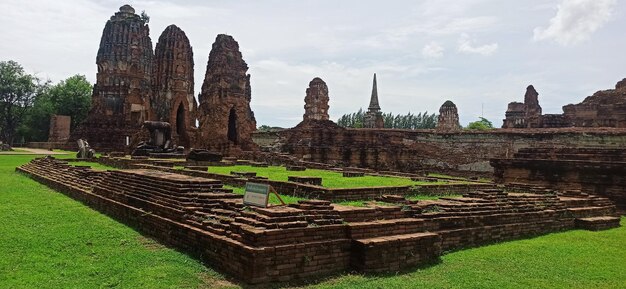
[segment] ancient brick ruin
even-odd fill
[[[194,177],[155,170],[96,171],[83,167],[74,167],[65,162],[48,157],[35,160],[16,169],[33,178],[74,198],[169,245],[182,249],[245,282],[255,284],[302,279],[348,271],[369,273],[378,272],[393,272],[431,262],[447,251],[494,242],[577,228],[596,230],[619,227],[619,218],[615,216],[615,206],[605,198],[586,195],[560,195],[553,192],[540,194],[518,193],[507,193],[497,189],[483,190],[465,194],[463,198],[443,198],[437,201],[409,201],[401,197],[381,196],[384,200],[397,205],[359,208],[334,205],[327,201],[308,200],[289,205],[264,208],[244,206],[241,196],[224,189],[219,181],[202,177]]]
[[[549,114],[543,115],[538,102],[538,94],[532,85],[527,88],[524,103],[515,102],[509,103],[504,122],[503,128],[548,128],[571,127],[607,127],[626,128],[626,78],[616,84],[615,89],[599,91],[588,97],[582,102],[578,104],[571,104],[563,106],[564,114]]]
[[[152,111],[150,106],[151,84],[151,77],[153,61],[152,43],[149,34],[149,28],[147,24],[135,11],[130,5],[124,5],[107,22],[104,28],[96,60],[98,70],[92,96],[92,107],[85,122],[78,127],[72,135],[72,140],[85,137],[94,147],[123,150],[126,146],[126,137],[134,135],[139,132],[142,122],[152,118]]]
[[[256,120],[250,106],[251,97],[250,76],[247,72],[248,67],[243,59],[237,42],[229,35],[219,34],[216,39],[209,56],[206,74],[199,100],[199,116],[200,124],[197,146],[214,150],[236,154],[241,150],[251,150],[256,148],[251,137],[251,133],[256,130]]]
[[[385,129],[379,102],[376,73],[363,129],[342,128],[329,119],[329,88],[321,78],[313,78],[306,91],[303,121],[295,127],[278,133],[272,149],[260,152],[251,137],[257,126],[251,104],[250,74],[234,37],[220,33],[212,45],[198,102],[194,98],[194,67],[192,45],[183,30],[172,24],[160,35],[153,54],[148,24],[126,4],[105,25],[97,58],[98,72],[89,117],[71,136],[85,138],[97,149],[124,152],[141,138],[142,122],[164,131],[152,140],[159,146],[170,133],[177,144],[200,149],[186,159],[164,160],[167,155],[146,153],[129,158],[120,153],[98,158],[97,162],[116,167],[120,170],[98,171],[49,157],[36,159],[17,170],[157,239],[185,251],[247,283],[259,284],[312,278],[347,271],[368,273],[395,272],[434,261],[446,251],[575,228],[597,230],[620,226],[616,212],[626,210],[626,79],[616,84],[616,89],[598,92],[576,105],[565,105],[563,115],[543,115],[535,87],[528,86],[523,102],[510,102],[502,128],[488,131],[462,131],[456,105],[447,100],[440,109],[436,130]],[[314,168],[341,172],[345,177],[400,176],[416,181],[434,181],[425,172],[440,172],[473,177],[463,183],[456,183],[356,188],[323,188],[321,176],[290,175],[285,182],[256,176],[256,172],[231,171],[229,176],[209,172],[209,165],[229,166],[238,164],[259,167],[278,164],[287,166],[288,171],[304,171]],[[309,199],[288,206],[250,207],[224,185],[242,187],[248,182],[270,184],[281,193]],[[464,197],[445,197],[435,201],[411,201],[404,197],[424,193],[435,194],[455,193]],[[332,201],[383,201],[386,206],[349,207],[331,203]],[[500,186],[477,179],[494,174]],[[51,132],[52,140],[63,138]]]
[[[280,151],[307,162],[322,163],[340,167],[355,167],[372,169],[378,171],[397,171],[408,172],[435,171],[466,176],[479,175],[490,176],[493,170],[489,162],[491,158],[508,158],[521,148],[544,146],[551,146],[561,148],[578,148],[593,147],[618,148],[626,145],[626,130],[619,128],[597,128],[593,127],[575,128],[546,128],[540,127],[555,118],[544,115],[538,101],[538,94],[533,86],[528,86],[525,96],[525,103],[510,103],[505,124],[514,127],[510,129],[498,129],[486,131],[461,131],[456,105],[448,100],[441,106],[438,124],[435,130],[367,129],[342,128],[331,121],[315,122],[303,121],[294,128],[279,132],[273,143],[265,139]],[[371,101],[370,111],[379,111],[375,79]],[[615,91],[596,93],[606,95],[612,93],[617,96]],[[624,87],[618,85],[618,91]]]
[[[458,131],[461,129],[458,112],[456,105],[452,101],[448,100],[441,106],[439,110],[439,114],[438,121],[436,128],[437,131],[453,132]]]
[[[243,151],[256,149],[256,145],[252,142],[251,133],[256,130],[256,122],[250,106],[251,92],[247,65],[243,59],[236,41],[229,35],[218,35],[211,51],[198,105],[194,97],[194,71],[193,52],[188,38],[180,28],[174,25],[168,26],[160,36],[153,54],[148,25],[129,5],[124,5],[107,23],[104,29],[97,58],[98,72],[92,98],[92,107],[87,119],[72,134],[72,141],[81,138],[87,139],[92,146],[102,151],[129,151],[141,141],[148,137],[140,128],[144,121],[165,121],[170,123],[172,128],[172,138],[176,145],[198,148],[204,148],[227,154],[237,154]],[[199,119],[200,127],[195,127]]]
[[[364,114],[363,127],[368,128],[384,128],[384,121],[379,103],[377,85],[376,74],[374,74],[372,90],[371,98],[370,99],[370,103],[368,107],[368,111]]]
[[[515,153],[512,158],[494,159],[490,161],[495,170],[494,176],[496,182],[514,186],[536,186],[549,188],[562,191],[575,191],[607,197],[617,205],[620,210],[626,212],[626,149],[622,148],[555,148],[545,147],[543,148],[524,148]]]
[[[383,171],[387,170],[409,172],[432,171],[469,176],[480,174],[490,176],[494,170],[489,163],[489,159],[510,157],[521,148],[542,146],[582,148],[590,146],[612,148],[626,147],[626,130],[620,129],[565,128],[559,129],[501,129],[485,131],[459,131],[452,134],[446,131],[385,129],[353,129],[340,127],[330,121],[313,123],[302,123],[291,129],[280,132],[281,151],[306,161],[331,164],[335,166],[357,167]]]
[[[177,144],[189,147],[195,140],[195,126],[197,107],[197,103],[194,96],[194,65],[192,48],[186,35],[177,25],[170,25],[163,31],[156,45],[153,68],[152,85],[153,91],[151,103],[155,114],[155,120],[169,122],[172,127],[172,138]]]
[[[615,89],[611,89],[599,91],[588,97],[582,102],[578,104],[571,104],[563,107],[564,114],[563,115],[567,122],[576,127],[613,127],[626,128],[626,79],[620,81],[615,85]]]
[[[50,121],[50,125],[48,138],[48,142],[67,142],[70,136],[71,120],[71,116],[59,115],[52,115]]]
[[[306,89],[305,104],[305,112],[303,116],[303,121],[312,120],[329,120],[329,116],[328,111],[329,107],[328,103],[329,101],[329,97],[328,88],[325,82],[320,78],[316,77],[309,83],[309,87]]]
[[[506,117],[504,121],[503,128],[533,128],[542,127],[542,110],[538,101],[538,93],[532,85],[527,87],[527,89],[524,98],[524,103],[515,102],[509,103],[506,113]]]

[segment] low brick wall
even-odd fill
[[[493,188],[495,185],[485,184],[455,184],[437,185],[373,187],[351,188],[330,188],[299,183],[253,178],[248,179],[235,176],[218,174],[187,169],[180,170],[148,165],[144,165],[140,167],[160,170],[198,177],[202,177],[216,179],[221,181],[228,185],[240,187],[244,186],[246,182],[252,182],[268,184],[275,188],[279,193],[292,196],[333,201],[345,201],[372,200],[383,195],[397,195],[406,196],[418,194],[437,195],[463,194],[471,191],[489,188]]]

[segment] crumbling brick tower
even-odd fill
[[[512,102],[508,104],[508,108],[505,115],[505,119],[502,128],[538,128],[543,127],[543,122],[542,109],[538,102],[538,93],[532,85],[528,85],[524,98],[524,103],[516,102]]]
[[[194,97],[194,67],[192,47],[185,33],[175,25],[170,25],[161,34],[155,48],[152,78],[152,85],[153,91],[151,105],[154,111],[156,120],[170,122],[172,129],[172,138],[177,145],[189,147],[195,134],[195,127],[197,103]]]
[[[71,140],[82,138],[87,139],[93,148],[109,150],[124,150],[126,146],[126,137],[130,137],[132,142],[138,141],[132,139],[140,130],[143,121],[151,119],[151,110],[149,98],[151,93],[151,78],[153,53],[151,40],[149,36],[149,28],[145,20],[140,17],[130,5],[124,5],[107,22],[104,28],[96,60],[98,70],[92,96],[92,106],[87,119],[72,135]]]
[[[459,116],[457,107],[452,101],[448,100],[440,107],[438,121],[436,128],[437,131],[451,132],[458,131],[462,128],[459,123]]]
[[[538,93],[532,85],[529,85],[525,94],[524,100],[525,108],[525,113],[526,123],[527,127],[532,128],[537,128],[542,127],[542,109],[538,102]]]
[[[329,120],[329,116],[328,112],[329,106],[328,104],[329,100],[328,88],[325,82],[321,78],[315,77],[309,84],[309,88],[306,89],[305,104],[305,113],[303,116],[303,121],[312,120]]]
[[[219,34],[213,44],[209,57],[206,74],[199,99],[199,115],[200,125],[195,148],[205,148],[231,155],[236,155],[244,150],[254,150],[258,147],[253,143],[251,135],[256,129],[256,120],[250,106],[251,96],[250,75],[246,74],[248,67],[243,59],[237,42],[230,35]]]

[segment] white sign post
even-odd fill
[[[244,196],[243,203],[246,205],[256,206],[265,208],[268,207],[269,195],[271,193],[276,195],[276,196],[283,205],[285,205],[284,201],[280,197],[278,193],[268,184],[250,183],[246,183]]]
[[[246,183],[245,190],[244,198],[243,200],[245,205],[250,205],[267,208],[269,197],[270,186],[266,184],[250,183]]]

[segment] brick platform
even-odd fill
[[[328,201],[308,200],[287,206],[257,208],[244,206],[241,197],[223,188],[221,182],[213,179],[152,170],[94,171],[88,168],[71,166],[65,162],[50,158],[41,158],[15,169],[77,200],[169,245],[179,248],[244,282],[255,284],[284,281],[322,276],[345,271],[374,272],[392,272],[431,262],[444,251],[574,228],[605,229],[619,225],[619,218],[615,218],[615,207],[607,199],[595,196],[543,194],[514,194],[492,189],[468,193],[461,198],[444,198],[438,201],[401,202],[396,195],[393,199],[401,206],[358,208],[333,205]]]

